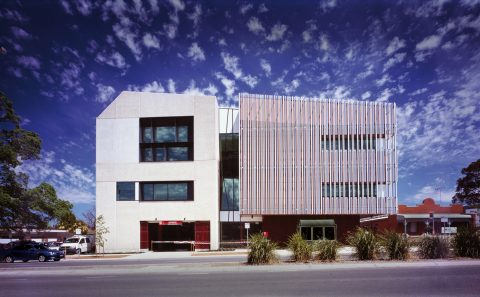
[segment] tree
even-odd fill
[[[95,240],[96,246],[101,247],[104,254],[104,248],[105,242],[108,240],[104,237],[109,233],[109,231],[108,227],[106,227],[105,219],[104,219],[103,215],[99,215],[96,219],[96,227],[95,232],[96,230],[96,235]]]
[[[82,214],[85,222],[90,229],[95,230],[96,216],[96,211],[94,206],[83,213]]]
[[[17,172],[16,168],[21,165],[23,161],[40,159],[41,141],[36,133],[20,128],[20,118],[14,111],[12,102],[0,91],[0,228],[9,231],[15,231],[20,233],[25,229],[43,229],[53,222],[67,224],[77,221],[72,211],[73,206],[70,202],[59,199],[53,186],[43,183],[32,189],[28,189],[28,177],[25,173]]]
[[[464,176],[458,179],[457,182],[456,194],[454,196],[452,200],[455,203],[460,203],[470,205],[480,204],[480,159],[471,163],[465,168],[463,168],[461,172]]]

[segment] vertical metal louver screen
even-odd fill
[[[240,124],[239,138],[240,142],[240,214],[386,214],[397,213],[397,172],[395,104],[382,102],[323,100],[276,96],[239,94]]]

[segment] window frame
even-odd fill
[[[135,201],[136,191],[135,186],[135,182],[129,181],[117,181],[116,184],[116,201]],[[119,196],[119,184],[133,184],[133,198],[125,199],[121,199]]]
[[[167,117],[145,118],[140,118],[140,123],[139,127],[140,131],[139,148],[139,163],[164,162],[179,162],[194,161],[194,120],[193,116],[185,116],[183,117]],[[175,141],[163,142],[157,142],[157,128],[161,127],[174,127],[175,131]],[[170,160],[171,147],[187,148],[187,158],[184,160]],[[144,130],[150,128],[152,132],[152,142],[144,142]],[[187,141],[179,141],[181,130],[186,128],[187,126]],[[152,160],[145,160],[145,151],[150,148],[152,152]],[[157,159],[157,149],[163,149],[163,160]]]
[[[190,180],[186,181],[158,181],[144,182],[140,182],[140,194],[139,201],[142,202],[190,202],[194,201],[194,182]],[[178,200],[180,199],[174,200],[170,199],[168,192],[168,185],[172,184],[187,184],[187,199],[183,200]],[[161,185],[167,185],[167,195],[166,199],[155,199],[155,185]],[[145,200],[144,189],[144,185],[153,185],[152,200]]]

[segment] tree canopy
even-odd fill
[[[467,205],[476,205],[480,204],[480,159],[471,163],[465,168],[463,168],[461,172],[464,176],[458,179],[457,182],[456,194],[454,196],[452,200],[455,203],[461,203]]]
[[[72,211],[73,205],[69,202],[58,198],[54,187],[45,182],[34,188],[28,188],[28,175],[14,170],[25,161],[39,159],[41,150],[41,138],[34,132],[26,130],[21,127],[21,118],[14,112],[13,103],[0,91],[0,217],[0,229],[20,232],[24,229],[42,229],[47,227],[51,224],[69,226],[77,221]]]

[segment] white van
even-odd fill
[[[90,252],[92,250],[92,246],[93,242],[92,237],[87,235],[74,235],[73,237],[67,238],[64,242],[60,247],[61,250],[66,250],[67,253],[73,253],[78,254]]]

